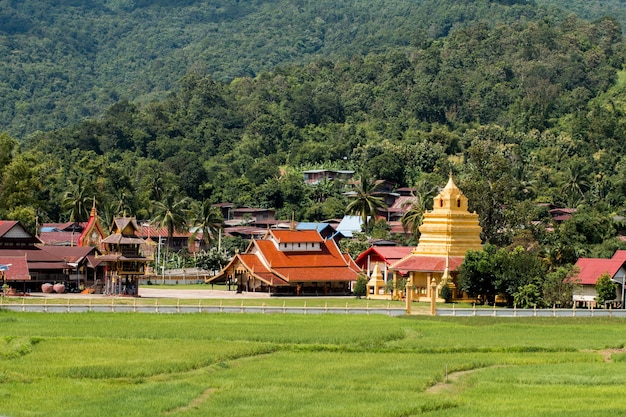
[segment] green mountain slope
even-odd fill
[[[457,1],[413,0],[293,1],[284,0],[250,1],[222,0],[149,1],[145,0],[0,0],[0,95],[3,99],[0,114],[0,128],[20,137],[36,130],[48,130],[70,125],[84,118],[99,115],[104,109],[121,99],[143,102],[164,96],[184,74],[191,70],[199,70],[221,81],[241,76],[251,76],[279,65],[309,62],[317,57],[336,58],[387,52],[391,48],[417,46],[446,35],[451,30],[481,21],[487,24],[539,19],[545,16],[555,17],[555,11],[548,12],[527,1]]]

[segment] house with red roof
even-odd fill
[[[346,295],[350,293],[351,283],[355,282],[360,272],[359,268],[349,256],[341,253],[334,239],[324,239],[317,230],[297,230],[293,227],[288,230],[278,230],[270,229],[262,239],[253,239],[244,253],[237,253],[226,267],[216,276],[210,278],[205,282],[227,282],[240,292],[265,292],[277,295],[324,295],[337,294]]]
[[[100,223],[94,201],[88,222],[44,223],[38,230],[38,236],[42,243],[47,246],[70,246],[68,247],[81,246],[85,247],[89,246],[102,250],[101,240],[105,238],[107,234]]]
[[[580,258],[574,266],[578,268],[578,272],[573,279],[577,282],[578,286],[573,295],[573,300],[576,305],[581,306],[591,307],[595,306],[597,293],[595,287],[598,278],[604,274],[608,274],[614,282],[618,284],[618,288],[616,294],[616,300],[624,306],[624,282],[626,278],[626,250],[617,250],[611,259],[601,258]]]
[[[388,268],[410,254],[415,247],[409,246],[372,246],[363,252],[355,259],[355,263],[372,278],[379,275],[379,277],[374,279],[379,281],[377,285],[368,285],[370,294],[368,298],[389,298],[394,297],[392,293],[387,291],[386,286],[387,282],[394,279],[394,272]]]
[[[80,247],[48,246],[42,245],[41,240],[27,231],[18,221],[8,220],[0,220],[0,265],[3,270],[4,281],[18,290],[24,292],[31,291],[36,292],[41,291],[41,285],[45,283],[64,283],[69,288],[92,284],[97,278],[97,249],[93,247]]]

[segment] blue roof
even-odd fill
[[[360,216],[344,216],[344,217],[339,224],[336,229],[337,231],[342,233],[346,237],[353,237],[353,232],[362,232],[362,224],[363,222]]]
[[[298,230],[314,230],[321,231],[330,225],[328,223],[310,222],[300,222],[296,228]]]

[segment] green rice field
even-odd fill
[[[0,310],[0,416],[33,416],[387,416],[589,416],[626,415],[626,320],[613,318],[508,318],[480,317],[455,318],[420,316],[392,317],[381,315],[264,315],[246,314],[16,313]]]

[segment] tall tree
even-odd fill
[[[408,207],[408,210],[402,215],[401,222],[405,231],[410,230],[415,237],[419,237],[419,227],[423,220],[424,211],[426,211],[429,198],[433,197],[436,190],[435,186],[429,183],[428,179],[422,178],[417,182],[413,188],[411,199],[407,201],[402,208],[404,209]]]
[[[192,202],[189,216],[190,226],[194,228],[190,238],[194,239],[200,234],[202,235],[202,239],[207,246],[211,244],[224,225],[224,220],[221,212],[218,208],[213,206],[209,200],[205,200],[202,202]]]
[[[379,209],[384,209],[386,206],[379,191],[384,181],[361,176],[355,183],[353,193],[348,195],[351,201],[346,208],[346,214],[358,215],[361,217],[366,230],[369,230],[375,222]]]
[[[168,246],[172,246],[174,233],[177,232],[184,231],[187,225],[186,214],[186,206],[188,202],[188,197],[179,197],[172,192],[165,195],[164,199],[161,201],[153,201],[153,221],[159,228],[164,227],[167,229],[168,235]]]
[[[69,182],[68,188],[64,195],[62,206],[63,208],[69,216],[69,221],[74,222],[81,222],[86,221],[89,217],[90,210],[93,204],[94,192],[92,185],[92,181],[83,173],[78,173],[77,177]]]

